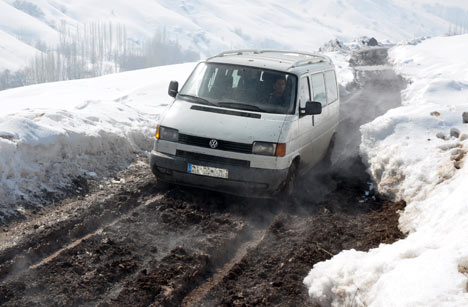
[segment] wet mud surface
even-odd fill
[[[50,231],[36,229],[15,252],[2,251],[3,260],[0,287],[0,304],[7,306],[181,306],[245,306],[253,305],[308,306],[307,293],[302,281],[314,264],[327,259],[345,249],[367,250],[381,243],[390,243],[402,237],[397,227],[398,211],[404,207],[403,203],[386,202],[360,189],[362,185],[352,184],[339,177],[322,179],[335,181],[336,189],[325,196],[322,202],[295,200],[280,203],[270,200],[250,200],[191,189],[175,188],[159,190],[155,179],[148,174],[149,187],[138,189],[140,194],[123,191],[111,198],[115,209],[109,208],[91,220],[83,218],[79,224],[51,225]],[[202,297],[190,294],[205,285],[217,273],[220,277],[201,292]],[[234,262],[230,263],[240,248],[245,248]],[[140,168],[138,174],[150,171]],[[246,247],[246,242],[255,242]]]
[[[338,135],[335,149],[332,168],[319,167],[298,184],[294,198],[284,201],[247,199],[194,189],[158,185],[144,158],[118,175],[118,179],[109,182],[87,183],[87,194],[70,198],[26,216],[25,220],[13,222],[3,229],[0,238],[0,305],[5,306],[315,306],[308,300],[307,291],[302,281],[314,264],[327,259],[345,249],[368,250],[382,243],[391,243],[404,237],[398,229],[398,211],[403,209],[405,204],[386,201],[373,191],[363,164],[352,149],[357,150],[355,143],[343,142],[347,135]],[[374,85],[365,80],[344,92],[341,134],[362,124],[353,117],[361,99],[372,99],[367,93],[378,88],[383,103],[399,103],[399,87],[394,79],[392,86]],[[340,151],[351,151],[348,155],[335,154]],[[382,98],[386,91],[389,97]]]

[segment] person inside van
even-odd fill
[[[237,98],[242,101],[250,102],[254,102],[258,99],[259,93],[259,80],[260,70],[247,68],[242,70],[241,78],[239,84]]]
[[[284,76],[279,76],[277,77],[276,77],[274,82],[273,85],[273,92],[270,93],[268,101],[269,104],[277,106],[285,106],[286,102],[284,101],[286,100],[284,96],[286,87],[286,80]]]

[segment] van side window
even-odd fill
[[[299,92],[299,96],[298,103],[301,108],[305,107],[307,101],[310,101],[310,91],[309,78],[307,77],[303,77],[300,79]]]
[[[329,104],[337,100],[338,98],[338,92],[336,82],[336,76],[334,71],[329,71],[325,72],[325,77],[327,93],[328,103]]]
[[[327,100],[325,84],[324,78],[322,73],[318,73],[320,74],[315,74],[311,76],[313,93],[313,101],[321,102],[323,107],[327,104]]]

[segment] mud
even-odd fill
[[[285,201],[246,199],[195,189],[159,185],[143,158],[128,169],[116,175],[117,179],[101,182],[80,182],[86,192],[82,195],[76,195],[34,212],[27,212],[22,220],[11,222],[0,237],[0,305],[5,306],[295,306],[312,306],[302,281],[314,264],[327,259],[345,249],[368,250],[382,243],[391,243],[402,238],[403,234],[398,229],[398,211],[403,209],[405,204],[388,202],[375,193],[357,153],[359,141],[350,131],[357,131],[359,125],[373,118],[399,102],[400,79],[388,71],[384,73],[371,72],[378,77],[365,79],[359,77],[355,84],[343,91],[343,120],[332,157],[333,167],[328,169],[323,163],[297,185],[296,197]],[[372,113],[352,112],[362,107],[362,100],[372,105],[377,98],[380,103]],[[371,63],[382,64],[370,53],[362,53],[373,58]],[[355,63],[366,63],[366,59],[358,58]]]
[[[8,259],[0,277],[0,304],[7,306],[149,306],[234,306],[255,305],[308,306],[307,293],[302,281],[313,264],[327,259],[345,249],[367,250],[383,242],[390,243],[402,237],[397,228],[398,211],[405,205],[386,202],[371,194],[366,196],[360,185],[348,182],[338,176],[323,180],[336,180],[336,190],[329,194],[324,201],[317,203],[313,201],[280,203],[272,201],[255,201],[191,189],[172,188],[168,190],[157,190],[157,182],[149,175],[149,170],[141,169],[138,174],[148,172],[148,181],[154,188],[141,189],[134,206],[132,197],[112,196],[114,208],[107,208],[111,213],[96,216],[92,221],[84,219],[66,232],[63,223],[48,226],[55,231],[45,232],[43,238],[39,233],[23,239],[25,243],[15,246],[16,256],[8,248],[2,252],[3,259]],[[132,203],[122,210],[123,203]],[[132,190],[120,193],[132,195]],[[116,219],[106,223],[112,216]],[[87,233],[78,238],[77,234]]]
[[[381,207],[373,211],[363,212],[356,214],[344,214],[329,207],[325,204],[312,216],[298,216],[294,214],[282,214],[278,216],[269,228],[264,240],[255,248],[250,251],[225,277],[222,282],[212,289],[204,299],[194,306],[313,306],[308,300],[306,288],[301,284],[304,278],[315,263],[329,259],[334,255],[345,249],[367,250],[384,242],[390,243],[403,237],[396,226],[388,227],[392,224],[396,225],[398,216],[395,211],[403,208],[404,203],[384,203]]]

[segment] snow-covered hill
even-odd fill
[[[14,71],[22,68],[27,62],[27,60],[35,56],[39,51],[6,32],[0,31],[0,71],[7,70]]]
[[[199,53],[203,56],[211,55],[225,49],[242,48],[278,48],[315,50],[325,42],[334,38],[347,41],[363,35],[375,37],[379,40],[398,41],[420,36],[444,34],[449,30],[448,20],[455,22],[457,18],[468,17],[468,2],[459,0],[441,1],[415,0],[410,2],[401,0],[378,1],[372,0],[333,0],[322,2],[307,0],[293,0],[285,2],[275,0],[239,1],[225,0],[214,1],[202,0],[193,1],[175,0],[136,0],[132,1],[116,0],[97,1],[89,0],[74,1],[66,0],[0,0],[0,59],[0,71],[6,68],[14,68],[25,64],[28,58],[26,53],[19,59],[16,55],[22,49],[13,38],[9,40],[4,38],[6,33],[21,40],[34,48],[39,41],[51,44],[57,41],[62,24],[67,24],[72,30],[75,26],[97,21],[125,25],[130,39],[137,43],[152,36],[155,32],[164,31],[170,39],[177,40],[183,47]]]

